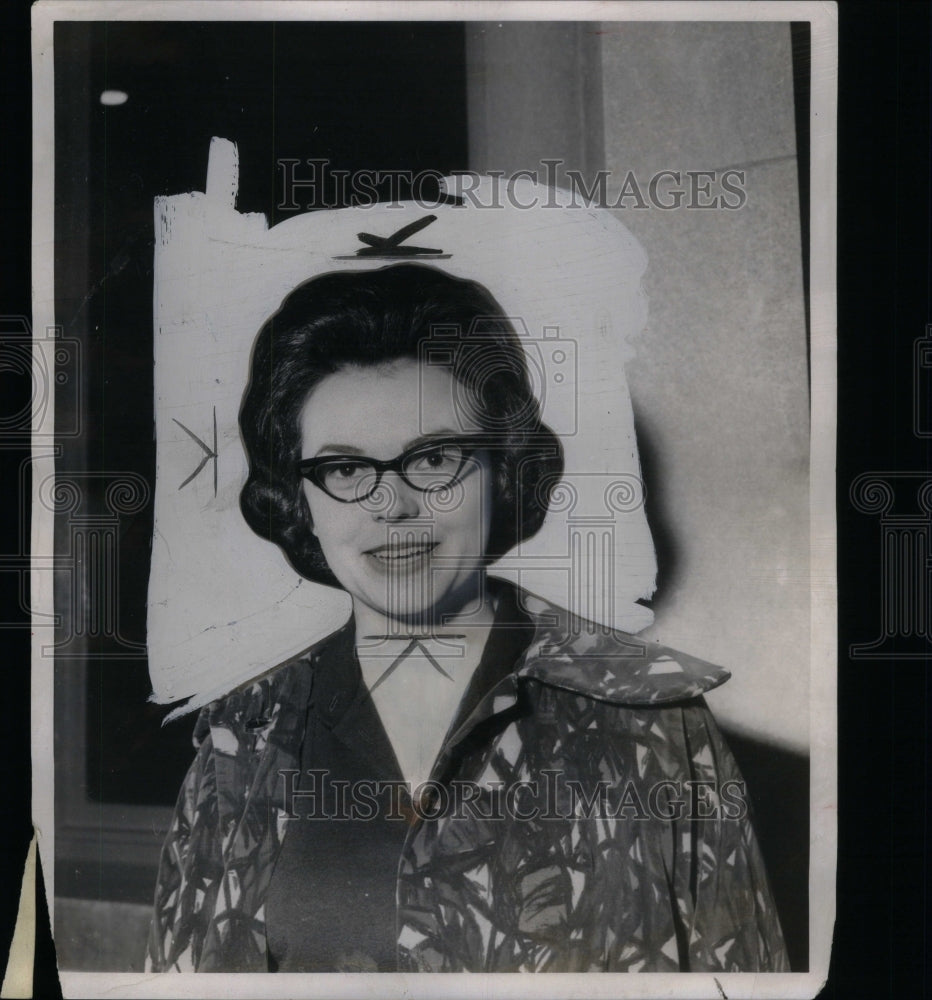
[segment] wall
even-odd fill
[[[649,301],[649,321],[628,372],[648,497],[647,511],[660,561],[655,623],[646,634],[731,669],[734,679],[708,698],[718,717],[733,729],[800,751],[808,746],[809,599],[807,346],[802,277],[790,27],[785,23],[644,23],[535,26],[539,71],[528,80],[514,70],[526,50],[517,37],[526,25],[475,25],[467,35],[469,65],[485,60],[483,72],[469,75],[471,168],[534,169],[544,157],[562,157],[590,178],[601,164],[608,170],[608,203],[616,201],[629,170],[645,193],[646,209],[628,198],[618,214],[647,250],[650,261],[644,285]],[[746,203],[738,210],[652,207],[647,191],[651,177],[661,170],[726,170],[743,170]],[[520,127],[509,127],[495,116],[504,108]]]

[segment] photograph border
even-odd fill
[[[54,205],[53,26],[57,20],[237,20],[473,20],[810,21],[812,33],[812,66],[809,200],[810,216],[811,430],[810,445],[811,661],[810,686],[811,780],[810,791],[810,970],[804,973],[726,974],[553,974],[537,977],[502,974],[214,974],[60,973],[64,995],[186,996],[362,997],[376,993],[415,997],[450,996],[575,997],[740,995],[752,987],[756,997],[813,997],[827,978],[834,919],[837,797],[837,621],[835,478],[836,390],[836,206],[837,12],[833,3],[459,3],[314,3],[208,0],[166,0],[137,7],[114,0],[69,3],[50,0],[33,7],[33,292],[34,373],[48,370],[48,344],[41,332],[54,329]],[[37,627],[32,642],[33,810],[50,913],[54,906],[53,660],[41,654],[48,637]],[[32,553],[54,551],[53,513],[39,499],[38,488],[55,470],[54,380],[49,384],[50,404],[33,437]],[[33,613],[37,621],[55,613],[51,576],[35,564],[31,577]]]

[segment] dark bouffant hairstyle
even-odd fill
[[[310,394],[323,378],[349,366],[376,366],[402,359],[424,359],[428,349],[431,363],[443,363],[466,392],[473,415],[495,440],[489,452],[493,471],[493,510],[487,559],[493,560],[539,530],[547,511],[550,495],[563,470],[562,448],[554,433],[541,422],[539,405],[532,390],[523,346],[500,306],[482,286],[423,265],[401,264],[377,270],[327,273],[297,286],[260,330],[253,351],[249,381],[238,420],[249,463],[249,474],[239,500],[246,522],[258,535],[279,545],[296,571],[308,579],[338,587],[311,529],[310,513],[296,464],[301,456],[300,413]]]

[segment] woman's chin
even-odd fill
[[[362,601],[368,609],[385,619],[388,631],[422,632],[434,630],[443,625],[445,621],[463,613],[469,601],[462,598],[454,593],[430,594],[428,599],[424,601],[422,592],[420,601],[413,595],[409,595],[407,600],[404,594],[392,595],[392,599],[364,599]],[[360,598],[354,596],[354,605],[358,604]]]
[[[468,616],[472,609],[483,604],[483,588],[484,569],[475,566],[465,573],[461,566],[453,574],[424,560],[424,565],[418,568],[406,563],[403,569],[388,571],[382,563],[374,573],[372,567],[373,559],[367,557],[366,564],[369,571],[357,577],[352,587],[348,579],[346,587],[352,598],[357,614],[375,613],[385,620],[388,631],[429,631],[464,613]]]

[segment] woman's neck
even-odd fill
[[[482,584],[465,603],[459,602],[457,610],[401,621],[354,601],[357,655],[364,680],[393,747],[404,778],[413,789],[430,776],[444,736],[455,717],[462,698],[481,659],[490,634],[495,613],[495,601]]]

